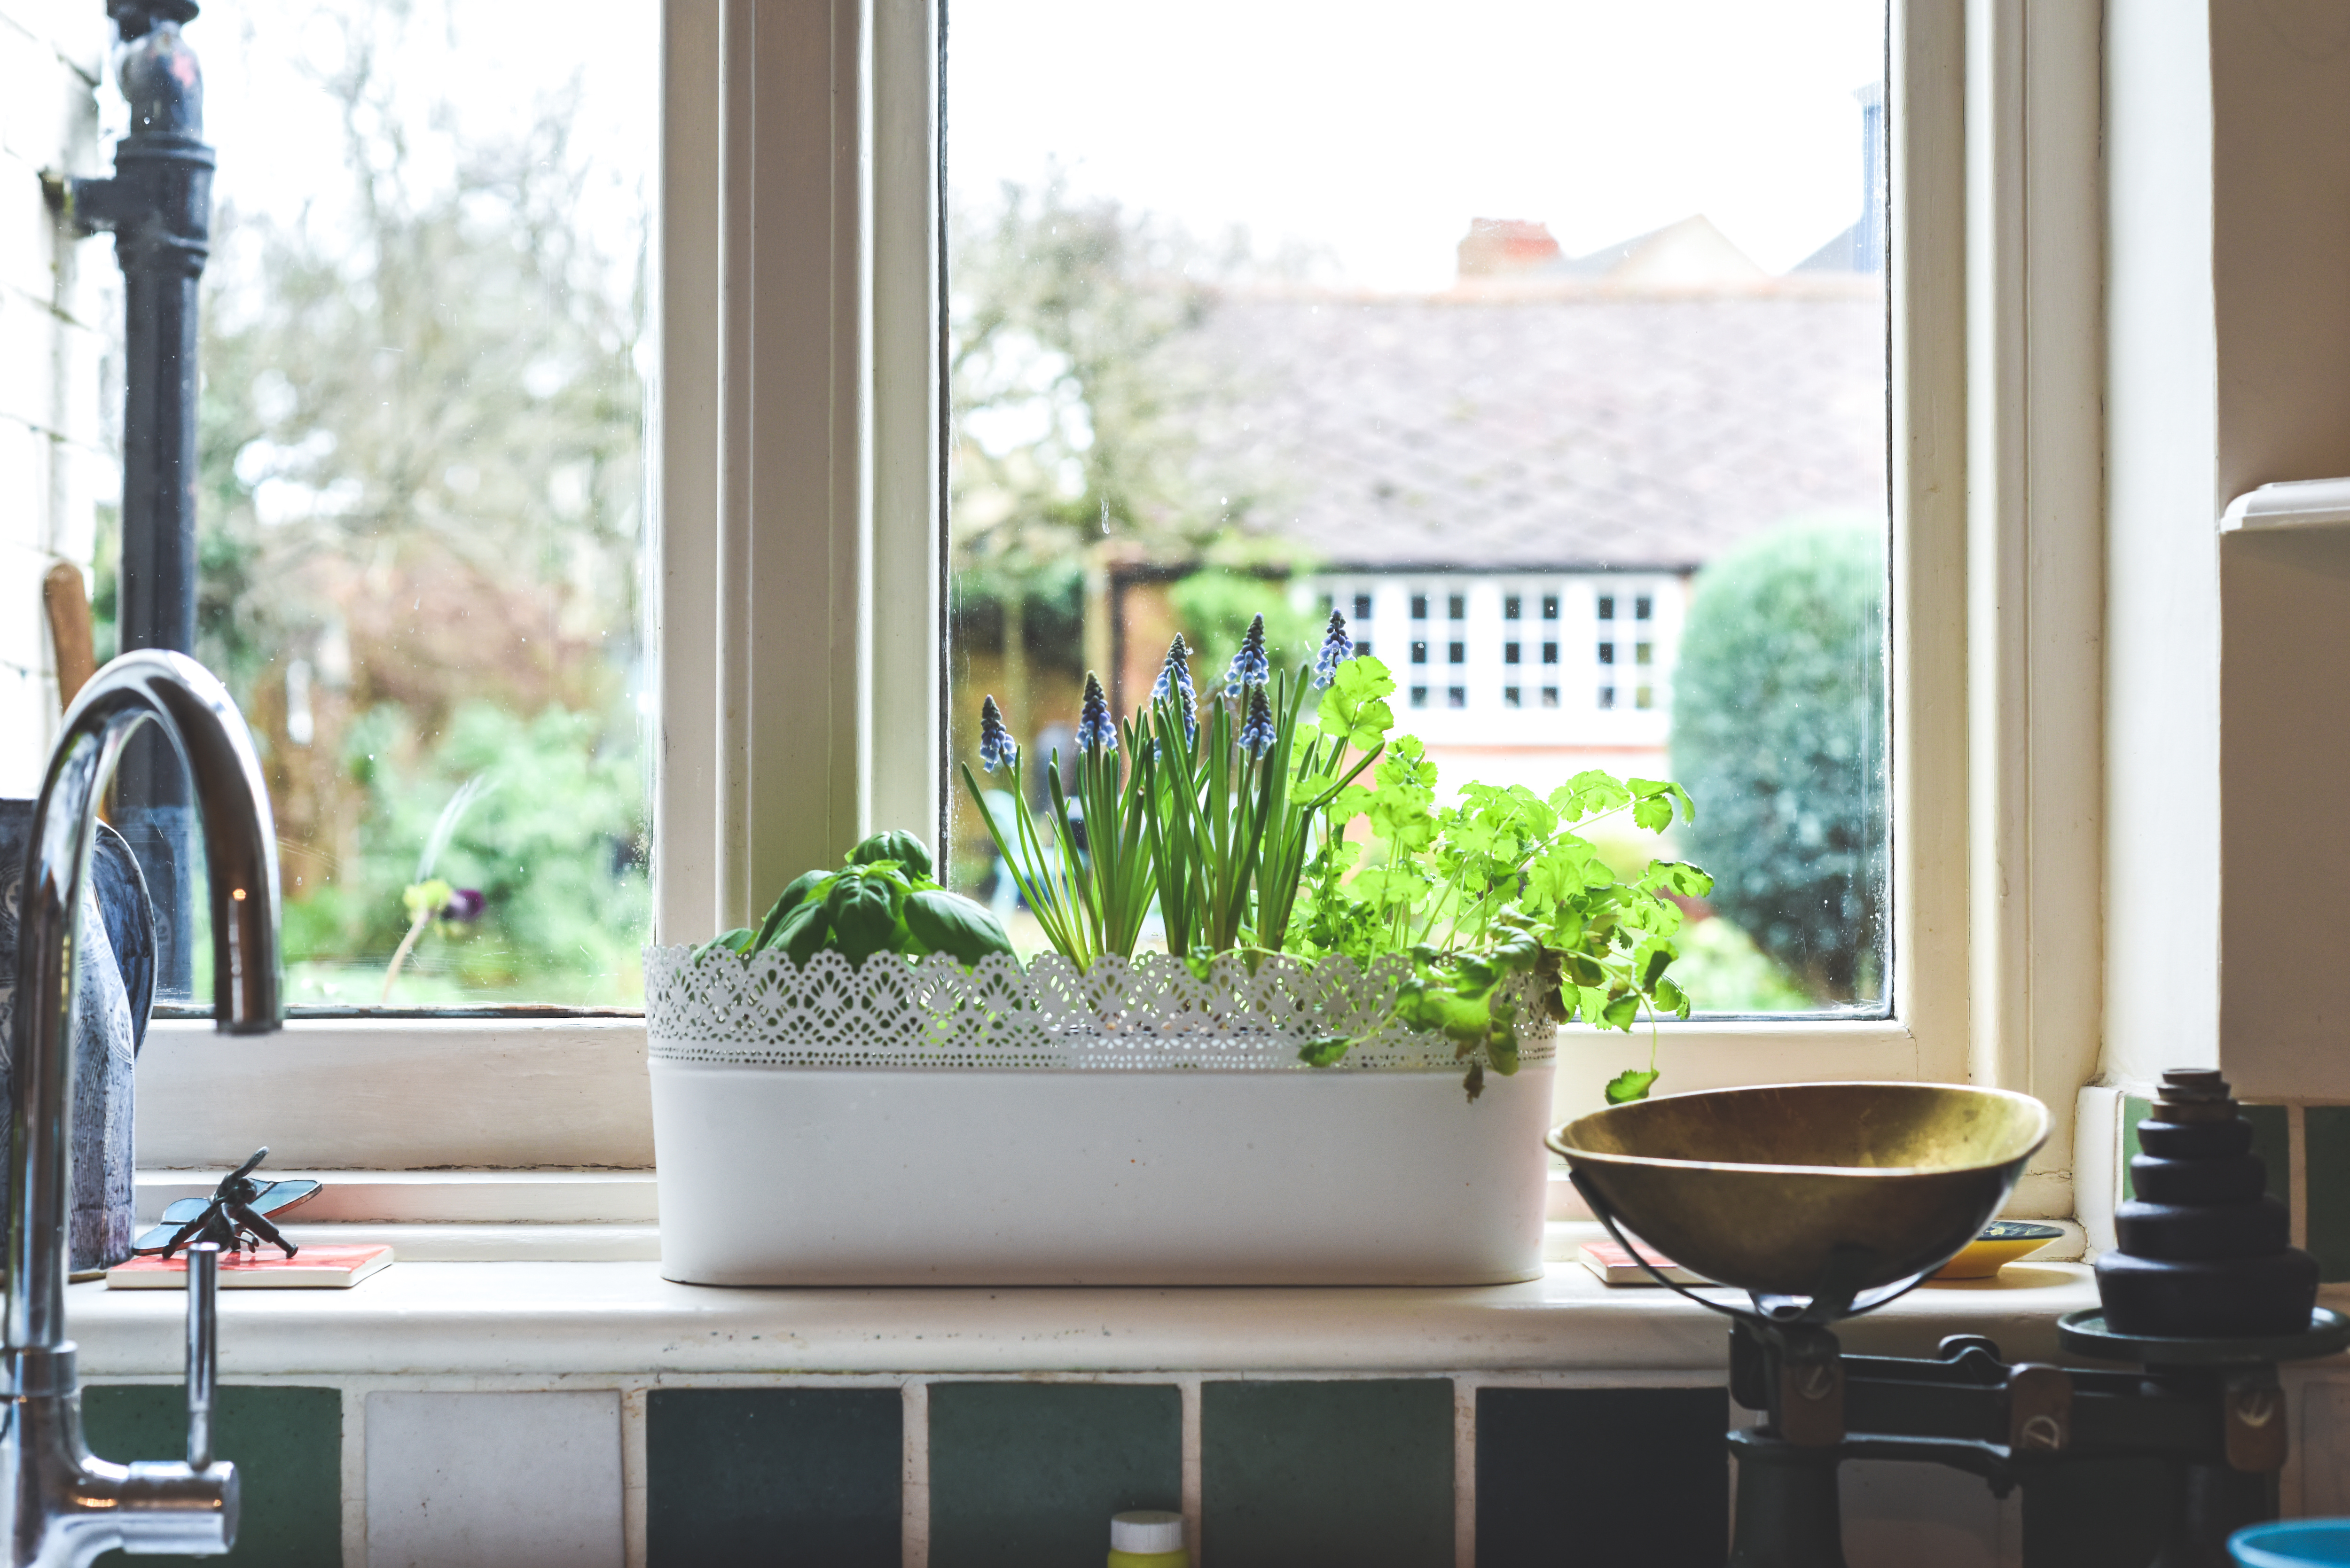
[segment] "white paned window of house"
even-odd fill
[[[1704,1015],[1887,1018],[1896,997],[1892,814],[1887,15],[1882,0],[1628,6],[1607,0],[1473,0],[1441,11],[1375,4],[1346,16],[1287,0],[1215,0],[1172,13],[1069,0],[956,0],[945,49],[951,761],[976,764],[981,698],[994,695],[1031,758],[1027,801],[995,782],[993,815],[1046,810],[1041,759],[1071,747],[1088,672],[1121,714],[1144,705],[1172,635],[1185,637],[1203,688],[1218,680],[1252,616],[1263,614],[1278,663],[1309,661],[1332,611],[1395,678],[1398,727],[1424,740],[1445,800],[1471,780],[1549,792],[1583,769],[1684,782],[1699,810],[1662,843],[1617,818],[1593,830],[1604,855],[1627,872],[1659,856],[1704,864],[1716,890],[1689,901],[1677,975]],[[952,876],[994,904],[1025,950],[1045,939],[997,859],[977,805],[955,792]]]
[[[187,30],[208,77],[207,135],[216,150],[213,254],[203,285],[200,658],[226,680],[259,742],[280,837],[288,1009],[300,1012],[498,1007],[636,1008],[650,920],[651,678],[642,602],[650,356],[648,269],[656,205],[660,11],[649,0],[569,6],[558,29],[533,8],[427,0],[257,0],[213,9]],[[116,554],[102,530],[95,596],[101,658],[111,641]]]
[[[961,885],[994,896],[973,823],[945,787],[983,691],[1032,692],[1014,722],[1035,749],[1089,666],[1134,701],[1133,662],[1154,662],[1181,612],[1232,628],[1248,594],[1309,622],[1329,597],[1405,685],[1411,642],[1429,644],[1429,707],[1397,711],[1439,753],[1483,744],[1493,770],[1606,743],[1616,772],[1673,768],[1704,573],[1688,548],[1482,561],[1297,550],[1268,524],[1311,515],[1271,463],[1303,444],[1357,483],[1336,510],[1368,542],[1419,485],[1461,471],[1457,438],[1491,436],[1475,410],[1539,421],[1556,368],[1482,381],[1454,367],[1437,379],[1461,421],[1347,405],[1358,384],[1398,398],[1408,324],[1545,312],[1579,286],[1593,314],[1674,302],[1666,280],[1548,272],[1703,213],[1721,242],[1660,258],[1699,269],[1681,304],[1726,317],[1768,304],[1873,320],[1871,373],[1837,371],[1855,400],[1821,417],[1835,441],[1886,447],[1884,341],[1892,341],[1890,471],[1849,505],[1778,508],[1755,533],[1807,518],[1847,544],[1893,500],[1886,657],[1854,649],[1845,673],[1883,681],[1877,841],[1874,998],[1822,996],[1717,905],[1731,980],[1780,985],[1776,1015],[1699,1019],[1669,1040],[1666,1088],[1845,1076],[1959,1077],[1969,1072],[1966,286],[2009,277],[1996,252],[1969,258],[1966,43],[1956,0],[1907,0],[1881,16],[1771,8],[1780,26],[1828,30],[1813,52],[1752,35],[1743,7],[1713,6],[1638,73],[1609,63],[1645,26],[1641,7],[1530,6],[1508,28],[1472,8],[1440,48],[1419,17],[1374,13],[1340,30],[1287,6],[1103,42],[1108,14],[965,1],[948,20],[924,0],[771,7],[747,0],[662,0],[660,144],[654,301],[660,389],[650,576],[655,940],[694,942],[756,918],[778,888],[875,828],[942,823]],[[348,1119],[321,1118],[311,1163],[516,1166],[650,1164],[639,1023],[297,1019],[279,1040],[216,1040],[192,1022],[164,1025],[141,1069],[203,1103],[202,1137],[141,1147],[168,1164],[233,1160],[335,1106],[370,1106],[356,1147]],[[1581,493],[1610,474],[1740,500],[1740,473],[1786,473],[1761,449],[1721,458],[1700,441],[1636,474],[1620,442],[1593,439],[1523,474],[1503,462],[1471,475],[1496,495]],[[1179,498],[1214,548],[1197,563],[1141,555],[1100,477],[1125,421],[1191,432],[1114,477],[1125,494]],[[1142,353],[1085,361],[1111,382],[1080,399],[1038,313],[1117,261],[1096,327]],[[999,254],[1007,327],[974,355],[972,244],[1053,211],[1066,249]],[[1866,231],[1867,87],[1880,79],[1891,287],[1831,243]],[[1711,373],[1697,333],[1671,383],[1682,408],[1706,411],[1743,388]],[[1594,1104],[1617,1052],[1563,1055],[1560,1106]],[[1654,184],[1660,157],[1766,193],[1744,210],[1704,189]],[[1756,116],[1800,86],[1813,122],[1799,159]],[[1561,437],[1633,429],[1621,395],[1598,388]],[[1379,83],[1372,121],[1336,119],[1329,96],[1349,78]],[[1282,355],[1242,376],[1227,356],[1249,337],[1248,308]],[[1862,354],[1792,337],[1772,375],[1798,388],[1808,353]],[[1549,228],[1524,276],[1519,229],[1471,231],[1476,218]],[[1267,465],[1200,483],[1207,448]],[[1163,125],[1155,185],[1131,139]],[[1245,211],[1189,198],[1222,188],[1258,192]],[[1295,370],[1324,351],[1338,374],[1301,389]],[[1746,295],[1719,280],[1731,253],[1752,265]],[[1565,171],[1550,183],[1503,178],[1532,161]],[[1466,100],[1437,90],[1456,78],[1503,84]],[[1424,531],[1436,541],[1472,537],[1465,513]],[[1586,539],[1614,539],[1624,519],[1596,513]]]

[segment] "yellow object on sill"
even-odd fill
[[[1939,1282],[1992,1278],[2005,1263],[2018,1260],[2063,1237],[2064,1231],[2056,1226],[2001,1220],[1992,1223],[1930,1278]]]
[[[1189,1568],[1191,1559],[1183,1541],[1183,1519],[1180,1513],[1161,1511],[1130,1511],[1115,1515],[1111,1526],[1111,1548],[1107,1554],[1107,1568]]]

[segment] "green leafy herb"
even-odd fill
[[[904,903],[903,915],[907,929],[913,940],[928,950],[946,952],[969,966],[990,953],[1011,954],[1013,950],[1003,927],[986,907],[954,892],[927,888],[912,892]]]
[[[1619,1074],[1606,1085],[1605,1092],[1607,1102],[1611,1106],[1623,1104],[1645,1098],[1660,1074],[1653,1068],[1648,1070],[1627,1070]]]
[[[1012,945],[1001,924],[985,907],[945,889],[929,875],[932,862],[926,844],[910,833],[892,831],[873,835],[851,850],[839,869],[806,871],[784,889],[755,930],[739,928],[695,950],[695,962],[718,948],[743,956],[755,951],[781,950],[801,964],[820,950],[837,950],[855,965],[879,952],[891,952],[912,959],[944,951],[968,966],[991,953],[1012,954]]]
[[[1457,805],[1437,806],[1437,769],[1415,737],[1385,738],[1394,720],[1381,701],[1394,687],[1377,660],[1359,657],[1342,665],[1316,715],[1321,732],[1384,753],[1367,788],[1346,787],[1326,799],[1315,853],[1303,867],[1291,949],[1311,958],[1340,952],[1367,964],[1391,952],[1409,955],[1413,972],[1398,989],[1396,1019],[1452,1038],[1469,1064],[1464,1083],[1474,1098],[1487,1073],[1514,1074],[1520,997],[1530,994],[1553,1021],[1630,1031],[1643,1012],[1688,1017],[1691,1003],[1669,975],[1683,916],[1673,898],[1704,896],[1712,882],[1698,867],[1657,859],[1629,881],[1620,877],[1577,829],[1627,809],[1637,825],[1659,832],[1693,815],[1693,805],[1677,784],[1583,772],[1544,798],[1521,785],[1464,784]],[[1608,1089],[1613,1099],[1641,1098],[1659,1075],[1651,1067],[1621,1075]],[[1369,845],[1349,841],[1345,830],[1359,816],[1368,828]],[[1317,788],[1323,779],[1292,774],[1292,794]]]
[[[916,835],[900,830],[887,830],[871,836],[852,849],[849,858],[852,864],[868,864],[885,860],[898,863],[911,877],[927,878],[932,876],[933,865],[928,846]]]

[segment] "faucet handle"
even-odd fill
[[[235,1465],[213,1457],[212,1408],[216,1381],[216,1344],[219,1247],[209,1242],[187,1248],[187,1386],[189,1415],[186,1461],[132,1462],[122,1472],[99,1461],[84,1460],[103,1473],[80,1477],[83,1496],[98,1501],[111,1529],[109,1542],[130,1554],[222,1554],[232,1549],[237,1534],[241,1487]],[[28,1413],[41,1402],[24,1401]]]
[[[187,1338],[186,1388],[188,1409],[186,1463],[192,1471],[202,1472],[213,1465],[213,1402],[217,1381],[217,1304],[219,1247],[213,1242],[195,1242],[187,1247]]]

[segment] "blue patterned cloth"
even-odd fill
[[[119,834],[101,824],[97,837],[91,901],[86,907],[77,997],[71,1267],[77,1272],[109,1266],[130,1256],[134,1225],[133,1066],[145,1032],[154,990],[156,946],[152,910],[137,861]],[[0,1184],[5,1183],[14,1073],[5,1070],[13,1046],[19,910],[34,802],[0,799]]]

